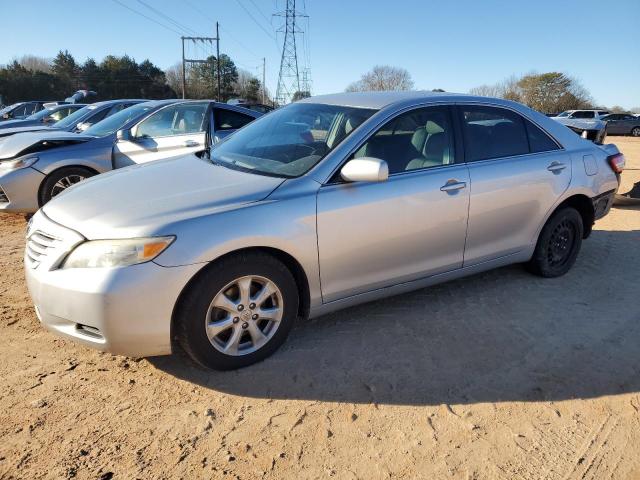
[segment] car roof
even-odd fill
[[[53,105],[45,108],[46,110],[53,111],[61,110],[62,109],[71,107],[79,109],[83,107],[87,106],[87,104],[63,104],[59,105]]]
[[[394,104],[415,101],[449,101],[453,102],[462,100],[467,101],[486,101],[486,97],[475,96],[466,94],[443,92],[419,91],[384,91],[380,92],[347,92],[309,97],[298,102],[301,103],[317,103],[334,105],[358,107],[365,108],[380,109]]]
[[[114,99],[112,100],[106,100],[89,104],[86,105],[90,105],[95,106],[113,105],[121,103],[135,102],[140,103],[149,102],[149,100],[145,99]]]

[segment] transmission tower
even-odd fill
[[[280,68],[276,94],[276,103],[283,105],[290,102],[294,93],[301,90],[301,85],[296,46],[296,34],[301,33],[296,24],[296,18],[308,16],[296,11],[296,0],[286,0],[286,10],[275,15],[285,18],[285,23],[277,32],[284,32],[284,37]]]
[[[311,82],[310,69],[309,67],[305,67],[302,71],[301,90],[302,91],[307,93],[310,94],[312,89],[311,86],[312,80]]]

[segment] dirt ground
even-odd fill
[[[550,479],[640,479],[640,210],[616,209],[596,225],[573,270],[562,279],[539,279],[514,266],[354,308],[297,325],[285,346],[269,360],[241,371],[222,373],[203,370],[181,355],[138,360],[103,354],[57,338],[39,327],[23,282],[22,259],[25,223],[21,217],[0,218],[0,478],[89,478],[93,479],[174,478],[354,478]],[[628,156],[622,192],[640,180],[640,139],[610,137]]]

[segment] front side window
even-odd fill
[[[214,112],[215,122],[215,130],[231,130],[240,128],[254,120],[254,117],[247,115],[228,109],[217,107]]]
[[[212,161],[236,169],[260,174],[290,178],[303,175],[324,158],[330,151],[336,147],[361,124],[373,114],[376,110],[344,106],[306,103],[293,103],[257,119],[213,147],[210,154]]]
[[[476,105],[478,106],[460,106],[465,144],[465,158],[468,162],[520,155],[529,153],[529,142],[524,120],[518,113],[502,108]]]
[[[436,167],[454,163],[452,125],[448,108],[444,107],[429,107],[415,110],[402,114],[387,123],[363,144],[354,154],[353,158],[372,157],[383,160],[388,164],[389,174],[394,174],[413,170]]]
[[[184,104],[172,105],[153,114],[143,121],[137,126],[136,133],[136,138],[149,138],[182,135],[196,133],[204,131],[205,116],[208,105],[207,103],[188,103]]]

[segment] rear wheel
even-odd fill
[[[39,201],[41,206],[48,202],[54,197],[71,186],[96,174],[92,171],[82,167],[66,167],[55,171],[45,178],[45,179],[40,190]]]
[[[532,258],[527,265],[529,270],[533,273],[540,276],[550,278],[561,276],[568,272],[575,262],[581,246],[584,229],[582,218],[579,212],[573,208],[568,207],[555,212],[547,222],[541,232]]]
[[[631,131],[631,135],[635,137],[640,137],[640,127],[634,127]]]
[[[258,362],[275,352],[286,339],[298,313],[298,290],[293,276],[286,266],[271,256],[261,253],[247,253],[232,256],[218,262],[196,279],[184,296],[177,312],[177,340],[186,352],[197,362],[206,367],[221,370],[237,369]]]

